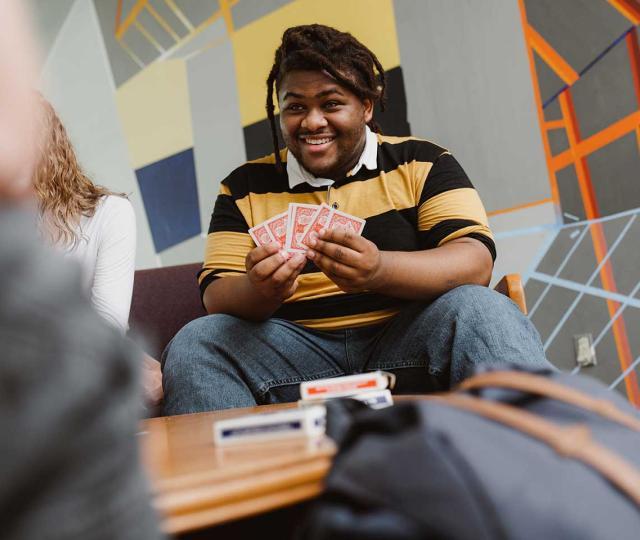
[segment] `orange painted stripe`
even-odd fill
[[[630,60],[631,70],[634,86],[638,105],[640,108],[640,48],[638,44],[638,36],[637,29],[633,28],[627,35],[625,39],[627,46]]]
[[[526,30],[529,26],[527,21],[524,0],[518,0],[525,43],[525,47],[527,52],[533,88],[534,97],[543,144],[543,149],[548,172],[551,195],[554,204],[559,205],[559,193],[555,171],[552,167],[552,158],[549,141],[544,125],[545,122],[539,83],[534,60],[532,47]]]
[[[575,153],[575,149],[580,141],[580,131],[573,103],[570,89],[565,89],[559,96],[559,100],[560,106],[566,125],[567,136],[569,141],[569,151],[573,154],[573,158],[583,203],[585,210],[587,219],[594,219],[600,217],[599,211],[588,168],[584,157],[580,157]]]
[[[533,48],[549,66],[566,84],[571,85],[575,83],[579,78],[578,74],[550,44],[531,26],[527,24],[525,31],[528,37],[529,42]]]
[[[583,157],[592,153],[623,136],[635,130],[640,124],[640,110],[639,110],[618,121],[590,137],[579,142],[576,148],[565,151],[552,158],[552,167],[554,171],[558,171],[573,162],[574,156]]]
[[[626,43],[630,60],[631,70],[638,106],[640,109],[640,48],[638,44],[638,35],[637,28],[633,28],[626,37]],[[640,151],[640,125],[636,127],[636,137],[639,153]]]
[[[553,202],[553,198],[549,197],[549,198],[539,200],[510,207],[496,210],[487,213],[487,216],[493,216],[512,212],[520,210],[531,207]]]
[[[564,120],[557,120],[553,121],[548,121],[544,123],[544,128],[547,130],[565,129],[565,124]]]
[[[634,359],[629,343],[626,326],[623,316],[622,315],[613,322],[612,330],[622,373],[632,364]],[[598,264],[607,256],[607,245],[602,225],[598,223],[590,225],[590,231],[594,247],[594,251]],[[640,392],[637,377],[635,371],[629,374],[625,379],[625,385],[628,398],[634,406],[640,407]],[[608,291],[617,292],[617,288],[614,277],[612,267],[608,259],[600,271],[603,288]],[[610,316],[612,319],[620,306],[618,302],[611,300],[607,300],[607,308]]]
[[[227,0],[219,0],[219,8],[222,14],[225,24],[228,35],[231,35],[234,31],[234,27],[231,10],[231,3]]]
[[[635,25],[640,24],[640,5],[637,1],[631,0],[608,0],[609,3],[631,22]]]
[[[559,95],[559,103],[566,126],[570,149],[574,156],[574,163],[587,219],[599,218],[599,211],[591,180],[590,173],[585,157],[579,157],[575,150],[580,141],[580,133],[579,126],[573,103],[570,89],[566,89]],[[613,322],[613,334],[622,373],[630,366],[633,361],[624,319],[620,317]],[[607,245],[602,226],[599,222],[590,226],[590,230],[596,259],[600,265],[607,255]],[[611,292],[618,292],[610,262],[608,259],[599,271],[604,289]],[[624,379],[629,399],[636,407],[640,407],[640,392],[635,372]],[[608,300],[607,305],[610,317],[613,317],[619,306],[617,302]]]
[[[549,59],[545,58],[544,40],[528,25],[524,0],[519,0],[522,25],[524,30],[536,104],[552,191],[552,200],[559,205],[556,172],[575,161],[583,200],[588,214],[598,215],[598,210],[587,163],[584,157],[635,129],[640,150],[640,111],[635,112],[583,141],[580,138],[579,128],[570,92],[564,91],[559,98],[563,111],[564,125],[570,141],[570,149],[552,159],[550,151],[547,130],[561,127],[557,121],[545,122],[540,93],[540,89],[533,56],[532,47],[568,85],[578,78],[570,66],[564,77],[553,67],[561,67],[563,59],[559,57],[553,58],[554,49],[546,50]],[[612,330],[622,371],[626,370],[633,361],[624,319],[621,315],[613,323]],[[598,263],[602,261],[607,254],[607,246],[601,224],[591,228],[591,234]],[[635,406],[640,408],[640,393],[636,373],[634,372],[625,378],[625,384],[628,397]],[[608,260],[602,267],[600,273],[604,289],[614,292],[618,291],[610,264]],[[620,306],[616,301],[606,300],[610,318]]]
[[[123,23],[118,29],[115,35],[116,39],[121,39],[128,29],[135,21],[138,15],[145,7],[149,0],[138,0],[136,4],[132,8]]]
[[[115,22],[114,35],[118,33],[120,25],[121,20],[122,8],[122,4],[123,0],[118,0],[118,2],[116,10],[116,17]]]

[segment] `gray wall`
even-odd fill
[[[488,210],[496,210],[547,198],[550,192],[525,45],[517,2],[500,0],[465,1],[459,0],[395,0],[396,22],[408,104],[408,115],[414,135],[427,138],[450,149],[459,160],[478,189]]]

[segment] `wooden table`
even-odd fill
[[[301,439],[221,448],[214,446],[212,426],[215,420],[254,412],[296,407],[295,403],[206,413],[149,419],[142,422],[141,444],[143,461],[151,479],[155,505],[163,519],[163,529],[169,533],[182,533],[262,513],[313,498],[322,491],[323,481],[329,469],[336,448],[330,439],[311,440]]]

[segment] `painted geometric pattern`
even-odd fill
[[[219,181],[245,158],[251,159],[271,152],[270,130],[265,111],[265,81],[273,59],[273,53],[285,29],[294,25],[316,22],[344,29],[352,33],[375,51],[386,71],[390,98],[385,112],[376,111],[376,117],[387,134],[410,135],[406,99],[398,47],[392,0],[378,0],[373,9],[368,0],[327,0],[321,3],[311,0],[272,0],[259,5],[233,0],[108,0],[94,2],[103,33],[107,53],[116,84],[116,103],[132,163],[136,171],[156,252],[165,251],[206,230],[207,214],[211,211]],[[207,201],[196,200],[194,216],[202,222],[197,231],[186,217],[187,205],[175,206],[178,186],[188,188],[189,195],[205,194]],[[226,96],[228,103],[206,103],[200,88],[216,89],[211,95]],[[175,165],[186,152],[190,156],[194,177],[186,171],[178,171]],[[211,115],[202,108],[220,111],[221,106],[227,110],[216,118],[221,120],[221,129],[217,132],[211,125]],[[224,147],[238,140],[245,142],[242,151]],[[239,159],[223,172],[219,164],[228,164],[230,155]],[[211,64],[213,49],[220,53]],[[231,71],[226,59],[231,56]],[[188,208],[195,207],[190,197]],[[238,118],[233,125],[234,110]],[[366,11],[368,18],[359,16]],[[233,90],[218,89],[222,86]]]
[[[137,177],[152,235],[156,251],[158,253],[194,236],[199,235],[201,226],[200,219],[193,153],[193,149],[189,149],[136,170]]]
[[[599,364],[585,369],[628,395],[636,405],[640,405],[637,387],[640,326],[638,241],[640,229],[636,216],[640,203],[640,55],[638,42],[639,0],[518,0],[547,169],[550,198],[521,204],[522,200],[491,208],[491,219],[510,224],[496,235],[513,242],[515,232],[544,245],[524,275],[532,319],[543,337],[548,357],[563,370],[575,370],[574,335],[592,333]],[[401,66],[396,16],[403,0],[260,0],[94,0],[92,4],[98,21],[115,92],[114,101],[134,176],[129,180],[142,197],[141,211],[149,226],[148,249],[171,261],[182,255],[198,261],[202,252],[187,254],[186,248],[202,242],[219,181],[244,159],[271,151],[264,106],[266,76],[283,29],[293,25],[318,21],[350,32],[376,52],[389,77],[391,99],[388,116],[379,119],[389,134],[409,134],[410,124],[405,87],[411,65]],[[50,2],[37,2],[52,33],[75,36],[78,29],[52,23]],[[558,222],[518,223],[527,212],[538,215],[551,204],[557,209]],[[435,4],[429,8],[461,12],[457,2]],[[62,22],[72,1],[55,5]]]
[[[638,38],[640,4],[635,0],[576,0],[572,2],[556,2],[552,0],[519,0],[553,201],[557,205],[564,225],[558,231],[554,241],[528,277],[526,288],[531,309],[529,315],[540,331],[550,360],[563,369],[577,372],[573,341],[575,334],[592,333],[598,364],[582,370],[599,378],[625,394],[635,406],[640,407],[640,393],[638,386],[640,303],[639,215],[640,195],[640,53]]]

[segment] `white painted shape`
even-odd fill
[[[517,229],[524,229],[537,226],[556,224],[556,215],[553,203],[547,203],[489,217],[489,224],[491,229],[494,234],[498,234],[505,231],[511,231]]]
[[[198,235],[169,248],[159,253],[159,257],[163,266],[167,266],[192,263],[197,262],[202,262],[204,257],[206,239]],[[194,284],[196,279],[194,274]]]
[[[156,267],[157,262],[146,215],[135,175],[131,165],[115,103],[112,77],[93,3],[89,0],[77,0],[70,12],[54,43],[42,71],[43,93],[53,104],[64,123],[83,168],[94,181],[116,191],[128,193],[135,211],[137,223],[137,243],[136,268]]]
[[[206,232],[209,228],[210,219],[221,181],[246,160],[246,155],[237,94],[235,71],[232,48],[228,41],[221,45],[207,50],[187,61],[187,69],[192,119],[195,162],[202,228]],[[196,260],[202,260],[202,255]]]
[[[496,239],[497,258],[495,263],[490,286],[494,287],[499,280],[506,274],[517,273],[524,277],[528,270],[532,260],[549,239],[555,237],[556,232],[552,230],[537,232],[520,236],[512,236],[505,238],[500,238]]]

